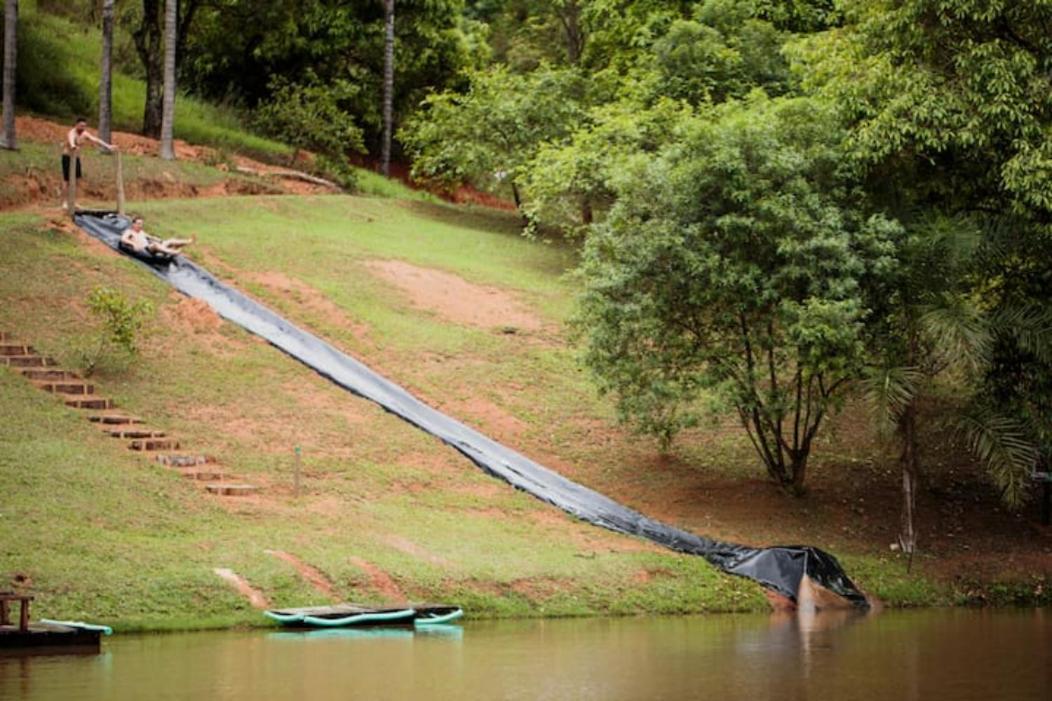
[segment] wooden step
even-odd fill
[[[19,368],[22,376],[31,381],[52,382],[70,380],[80,380],[80,376],[76,373],[65,370],[56,369]]]
[[[58,381],[36,382],[35,384],[41,389],[48,392],[70,395],[93,395],[95,390],[94,385],[83,381]]]
[[[103,429],[106,434],[114,438],[125,439],[145,439],[164,438],[168,435],[163,431],[159,431],[143,428],[125,428],[116,429],[108,428]]]
[[[57,366],[57,362],[50,358],[38,355],[13,355],[11,356],[0,356],[0,362],[9,366],[17,368],[33,367],[37,368],[42,367],[53,367]]]
[[[184,478],[199,481],[220,482],[230,477],[223,472],[211,470],[189,469],[185,469],[179,471]]]
[[[175,454],[161,454],[155,456],[154,460],[163,465],[179,468],[182,467],[192,467],[211,463],[215,462],[212,457],[203,455]]]
[[[245,496],[257,493],[260,489],[252,484],[238,483],[231,483],[222,482],[214,484],[209,484],[205,485],[206,490],[212,494],[224,496]]]
[[[180,448],[178,441],[171,439],[142,439],[140,440],[132,440],[129,444],[129,449],[143,452],[178,450]]]
[[[115,405],[111,399],[92,396],[61,395],[66,406],[78,409],[103,410],[112,409]]]
[[[36,355],[35,351],[31,346],[18,343],[0,342],[0,356],[19,356]]]
[[[89,421],[103,425],[122,425],[139,424],[144,423],[140,418],[114,414],[97,414],[88,416]]]

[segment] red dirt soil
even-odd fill
[[[319,592],[334,601],[339,599],[332,584],[320,570],[304,562],[292,554],[279,550],[266,550],[265,552],[291,565],[301,577]]]
[[[497,288],[473,284],[456,275],[435,269],[421,267],[397,260],[377,260],[366,263],[366,267],[380,278],[394,285],[406,295],[413,306],[432,312],[445,319],[454,323],[485,328],[513,328],[536,332],[544,327],[542,320],[509,292]]]
[[[246,598],[253,607],[259,609],[265,609],[269,607],[269,602],[263,593],[251,586],[249,582],[232,570],[225,568],[214,568],[214,573],[231,585],[239,593]]]
[[[369,586],[384,597],[389,602],[406,602],[406,597],[396,582],[385,572],[377,566],[353,555],[349,558],[351,563],[366,573],[369,579]]]

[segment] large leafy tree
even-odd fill
[[[467,92],[445,92],[432,95],[424,103],[422,111],[403,128],[400,137],[413,157],[413,174],[416,178],[450,186],[466,181],[493,191],[507,184],[517,205],[523,205],[521,186],[526,166],[544,142],[565,137],[581,117],[579,103],[583,90],[582,81],[576,71],[547,68],[523,75],[498,66],[471,74]]]
[[[698,421],[700,399],[713,393],[734,407],[770,477],[793,493],[803,492],[814,438],[848,384],[860,376],[864,365],[863,331],[876,281],[893,268],[893,242],[900,232],[896,223],[866,214],[838,149],[840,136],[834,117],[818,103],[806,100],[770,100],[758,94],[744,103],[729,103],[687,123],[673,143],[653,157],[641,157],[616,184],[617,201],[605,222],[594,230],[585,247],[584,273],[587,284],[580,321],[586,337],[586,360],[604,390],[615,393],[622,418],[668,443],[679,430]]]

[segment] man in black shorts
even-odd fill
[[[78,118],[73,128],[68,132],[63,144],[62,165],[63,181],[68,184],[72,166],[75,159],[75,177],[79,180],[82,176],[82,169],[79,154],[80,145],[86,140],[90,141],[110,151],[114,151],[118,148],[114,144],[109,144],[94,136],[87,131],[87,121],[83,118]],[[63,209],[67,208],[68,203],[63,199]]]

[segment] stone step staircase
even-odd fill
[[[10,333],[0,331],[0,366],[5,365],[41,390],[53,394],[68,407],[86,412],[87,419],[112,438],[126,442],[128,449],[150,457],[158,463],[176,471],[186,478],[202,484],[206,493],[227,497],[245,496],[257,493],[260,489],[254,485],[243,482],[217,468],[213,457],[180,452],[181,443],[164,431],[148,427],[142,419],[119,412],[112,399],[96,394],[96,385],[84,379],[77,373],[60,367],[54,360],[40,354],[30,345],[13,339]]]

